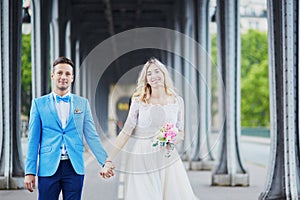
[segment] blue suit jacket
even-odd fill
[[[70,110],[70,114],[65,128],[63,129],[56,110],[54,98],[52,93],[33,100],[30,115],[28,135],[28,148],[25,171],[25,174],[34,174],[40,176],[53,176],[59,166],[60,160],[62,143],[64,142],[72,165],[77,174],[83,175],[85,173],[84,166],[84,160],[83,156],[84,150],[83,136],[85,136],[86,141],[100,164],[103,165],[107,157],[107,152],[103,149],[99,136],[96,131],[89,104],[87,99],[73,94],[71,94]],[[38,163],[38,173],[37,170],[37,161]]]

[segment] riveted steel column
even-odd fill
[[[71,1],[67,0],[62,1],[56,0],[52,0],[51,21],[51,26],[52,30],[51,31],[53,49],[51,49],[53,53],[53,60],[57,58],[59,56],[65,56],[71,59],[72,59],[70,49],[71,49],[70,44],[71,46],[71,23],[70,19],[71,15],[71,11],[70,7]]]
[[[173,77],[175,87],[178,91],[181,96],[183,96],[183,90],[185,78],[184,80],[183,58],[175,54],[174,59],[174,74],[173,72],[174,79]],[[176,0],[175,2],[173,15],[174,13],[174,29],[179,32],[184,32],[184,28],[183,7],[184,9],[183,4],[184,2],[180,0]],[[179,55],[182,55],[183,50],[184,42],[181,37],[176,37],[174,41],[174,52],[178,52]],[[177,148],[179,152],[181,155],[184,151],[184,143],[180,143]]]
[[[185,138],[183,144],[184,150],[190,149],[188,151],[184,151],[182,157],[183,161],[188,161],[192,158],[192,153],[195,149],[194,145],[190,148],[190,144],[192,144],[193,135],[196,134],[192,131],[195,129],[194,126],[198,125],[194,119],[197,118],[197,114],[194,113],[197,112],[196,107],[191,106],[191,104],[185,103]],[[183,62],[183,72],[185,80],[183,86],[183,95],[186,102],[192,102],[193,90],[196,91],[196,76],[194,66],[187,62]],[[193,0],[187,0],[184,5],[183,15],[184,21],[184,34],[192,38],[196,37],[195,36],[195,32],[194,27],[195,29],[194,14],[194,4]],[[195,60],[195,55],[196,48],[187,37],[183,42],[183,54],[185,60]],[[189,163],[184,163],[187,165],[186,168],[189,168]]]
[[[213,168],[214,160],[210,150],[209,137],[210,130],[208,120],[210,109],[207,108],[208,99],[207,100],[208,93],[207,95],[208,90],[207,89],[210,85],[207,72],[210,65],[208,54],[209,49],[208,49],[210,41],[209,40],[209,0],[197,0],[195,8],[196,26],[196,39],[201,46],[197,46],[197,64],[198,62],[197,76],[198,97],[199,105],[199,119],[201,119],[199,123],[198,132],[195,155],[194,156],[191,163],[191,169],[196,170],[210,170]]]
[[[269,41],[269,62],[270,102],[271,136],[271,156],[265,190],[260,194],[260,199],[291,199],[295,200],[300,198],[300,185],[299,156],[299,104],[300,100],[299,93],[299,35],[299,0],[288,0],[280,1],[272,0],[268,2]]]
[[[75,76],[74,90],[75,94],[82,95],[81,93],[82,89],[81,91],[82,85],[82,74],[79,72],[81,71],[80,68],[81,63],[80,62],[80,42],[77,40],[75,44],[75,50],[74,54],[75,60],[74,58],[75,70],[75,74],[76,78]]]
[[[51,2],[52,6],[52,10],[50,11],[51,15],[51,19],[49,19],[49,25],[50,39],[51,43],[50,45],[51,55],[51,59],[49,60],[54,61],[57,57],[61,56],[64,56],[64,52],[62,52],[63,48],[61,48],[61,36],[64,40],[65,39],[64,35],[61,34],[61,27],[59,21],[60,20],[59,16],[60,4],[58,0],[54,0]]]
[[[177,89],[181,94],[179,95],[182,95],[183,80],[182,71],[182,61],[181,63],[182,58],[176,55],[174,57],[174,84]],[[181,2],[180,0],[176,0],[176,2],[174,8],[174,13],[173,11],[174,17],[174,29],[179,32],[181,32],[182,28],[182,15],[181,8],[182,10]],[[177,52],[181,53],[182,49],[182,43],[181,38],[177,37],[174,42],[174,51]]]
[[[220,69],[226,92],[225,93],[224,115],[225,121],[222,133],[222,139],[220,149],[220,155],[218,159],[218,163],[215,168],[212,175],[212,185],[243,186],[249,186],[249,176],[242,164],[239,148],[240,122],[240,47],[239,24],[239,0],[227,0],[229,1],[218,0],[217,3],[218,47],[219,47],[218,58]]]
[[[50,89],[49,80],[50,75],[49,72],[51,64],[50,61],[50,45],[49,26],[49,22],[50,16],[49,15],[51,8],[51,3],[48,2],[51,0],[31,0],[31,4],[32,14],[31,18],[32,20],[32,62],[32,87],[33,91],[32,96],[34,98],[41,96],[49,92]]]
[[[71,23],[70,19],[67,23],[66,27],[65,36],[65,56],[71,59],[72,58],[72,54],[71,52],[72,48],[71,44],[72,46],[71,37]]]
[[[1,0],[0,13],[1,23],[0,40],[1,44],[0,48],[1,56],[0,62],[1,68],[1,78],[0,76],[1,92],[0,104],[1,112],[1,122],[0,130],[1,128],[0,164],[0,189],[15,189],[23,187],[24,168],[20,137],[20,115],[21,93],[21,35],[22,13],[22,1],[16,0]]]

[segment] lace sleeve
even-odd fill
[[[123,128],[123,130],[132,131],[136,126],[138,118],[139,112],[139,101],[137,100],[132,99],[132,101],[127,118]]]
[[[178,131],[182,131],[183,133],[184,129],[184,102],[182,97],[178,96],[177,98],[179,109],[178,113],[176,127],[180,130]]]

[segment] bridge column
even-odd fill
[[[77,39],[74,43],[75,43],[74,57],[75,71],[75,76],[74,91],[75,94],[82,95],[81,93],[82,83],[81,85],[82,76],[80,66],[81,68],[80,55],[80,43]]]
[[[183,153],[182,158],[185,161],[190,161],[193,153],[195,150],[195,144],[190,149],[190,144],[192,144],[193,136],[195,134],[196,126],[198,125],[197,120],[197,109],[190,103],[197,103],[192,101],[193,99],[193,94],[196,94],[196,72],[195,67],[197,66],[192,66],[187,60],[194,62],[196,58],[196,46],[186,37],[182,43],[183,47],[183,53],[185,61],[183,63],[184,68],[183,69],[183,75],[185,79],[183,85],[183,96],[185,100],[185,138],[183,144],[184,150],[189,150]],[[194,8],[194,4],[193,0],[187,0],[183,6],[184,7],[182,17],[186,20],[183,22],[184,30],[184,34],[191,38],[195,38],[195,31]],[[191,163],[184,163],[188,165]]]
[[[219,50],[218,55],[218,63],[225,87],[224,104],[224,110],[223,114],[225,119],[220,144],[220,154],[218,160],[218,164],[216,165],[212,175],[212,185],[241,186],[249,186],[249,175],[243,167],[239,147],[240,123],[240,47],[239,24],[239,0],[227,0],[229,1],[217,0],[217,18],[218,34],[217,32]]]
[[[52,8],[49,12],[49,15],[51,15],[51,18],[47,19],[49,20],[49,32],[50,50],[50,62],[53,62],[56,58],[60,56],[61,51],[60,44],[60,37],[63,37],[60,35],[59,16],[59,11],[60,7],[58,0],[53,0],[51,3]]]
[[[0,114],[1,118],[0,123],[0,189],[15,189],[23,187],[24,169],[23,158],[21,146],[20,119],[21,89],[21,35],[22,13],[22,1],[16,0],[2,0],[0,8],[0,18],[1,22],[0,29],[0,66],[1,64],[0,70],[1,74],[0,79]]]
[[[211,148],[209,143],[210,125],[210,118],[209,120],[211,109],[210,101],[208,98],[209,88],[211,84],[209,82],[210,80],[208,72],[210,72],[210,61],[208,56],[210,39],[209,34],[209,24],[210,20],[209,9],[209,0],[197,0],[195,8],[196,26],[196,39],[201,46],[197,46],[197,59],[198,67],[197,71],[198,103],[199,110],[198,115],[200,120],[198,128],[197,140],[196,145],[196,150],[191,163],[191,170],[212,170],[214,162],[213,161],[214,159],[211,152]]]
[[[51,49],[52,51],[53,59],[52,57],[51,62],[55,59],[60,56],[65,56],[71,59],[72,59],[71,46],[71,15],[71,11],[70,6],[71,2],[68,0],[61,1],[57,0],[52,0],[51,21],[51,28],[52,36],[51,40],[53,44]]]
[[[174,83],[175,87],[179,92],[180,96],[184,96],[184,85],[185,81],[184,74],[184,60],[185,59],[180,56],[175,55],[174,60]],[[184,26],[185,24],[185,18],[183,17],[184,13],[184,4],[185,2],[180,0],[176,0],[176,2],[174,6],[174,13],[173,11],[174,17],[174,30],[180,32],[184,32],[185,28]],[[184,49],[184,41],[181,37],[176,37],[174,41],[174,51],[179,53],[179,55],[183,55]],[[184,142],[178,145],[178,149],[180,154],[181,154],[185,151],[184,145],[185,147]]]
[[[75,60],[73,59],[72,58],[72,48],[71,33],[71,21],[69,20],[66,25],[65,36],[65,55],[66,57],[71,59],[74,60],[73,61],[75,65]]]
[[[300,73],[299,58],[299,4],[298,0],[288,0],[280,1],[272,0],[268,2],[269,41],[269,66],[270,100],[271,140],[271,148],[270,153],[271,159],[269,165],[268,175],[264,191],[260,195],[259,199],[299,199],[300,195],[299,147],[300,113],[299,109],[300,105],[299,88],[300,83],[299,78]]]
[[[32,46],[32,60],[31,58],[32,64],[32,97],[34,98],[39,97],[49,92],[50,88],[49,82],[50,80],[50,76],[49,72],[51,64],[50,57],[50,33],[49,29],[50,17],[49,13],[52,8],[51,0],[42,0],[44,1],[36,0],[31,0],[31,7],[33,14],[31,15],[32,25],[32,42],[31,40]]]

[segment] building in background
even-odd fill
[[[265,0],[241,0],[240,3],[240,30],[241,34],[246,33],[249,29],[253,29],[258,30],[263,32],[267,32],[268,25],[267,24],[267,1]],[[211,16],[213,16],[215,11],[216,5],[216,1],[214,0],[210,2],[211,10]],[[213,22],[212,24],[211,22],[210,30],[211,34],[215,34],[216,32],[216,27],[217,27],[215,22]]]
[[[267,32],[268,25],[267,24],[267,3],[266,1],[256,0],[241,0],[240,3],[240,29],[241,33],[246,33],[249,29],[253,29],[258,30],[263,32]]]

